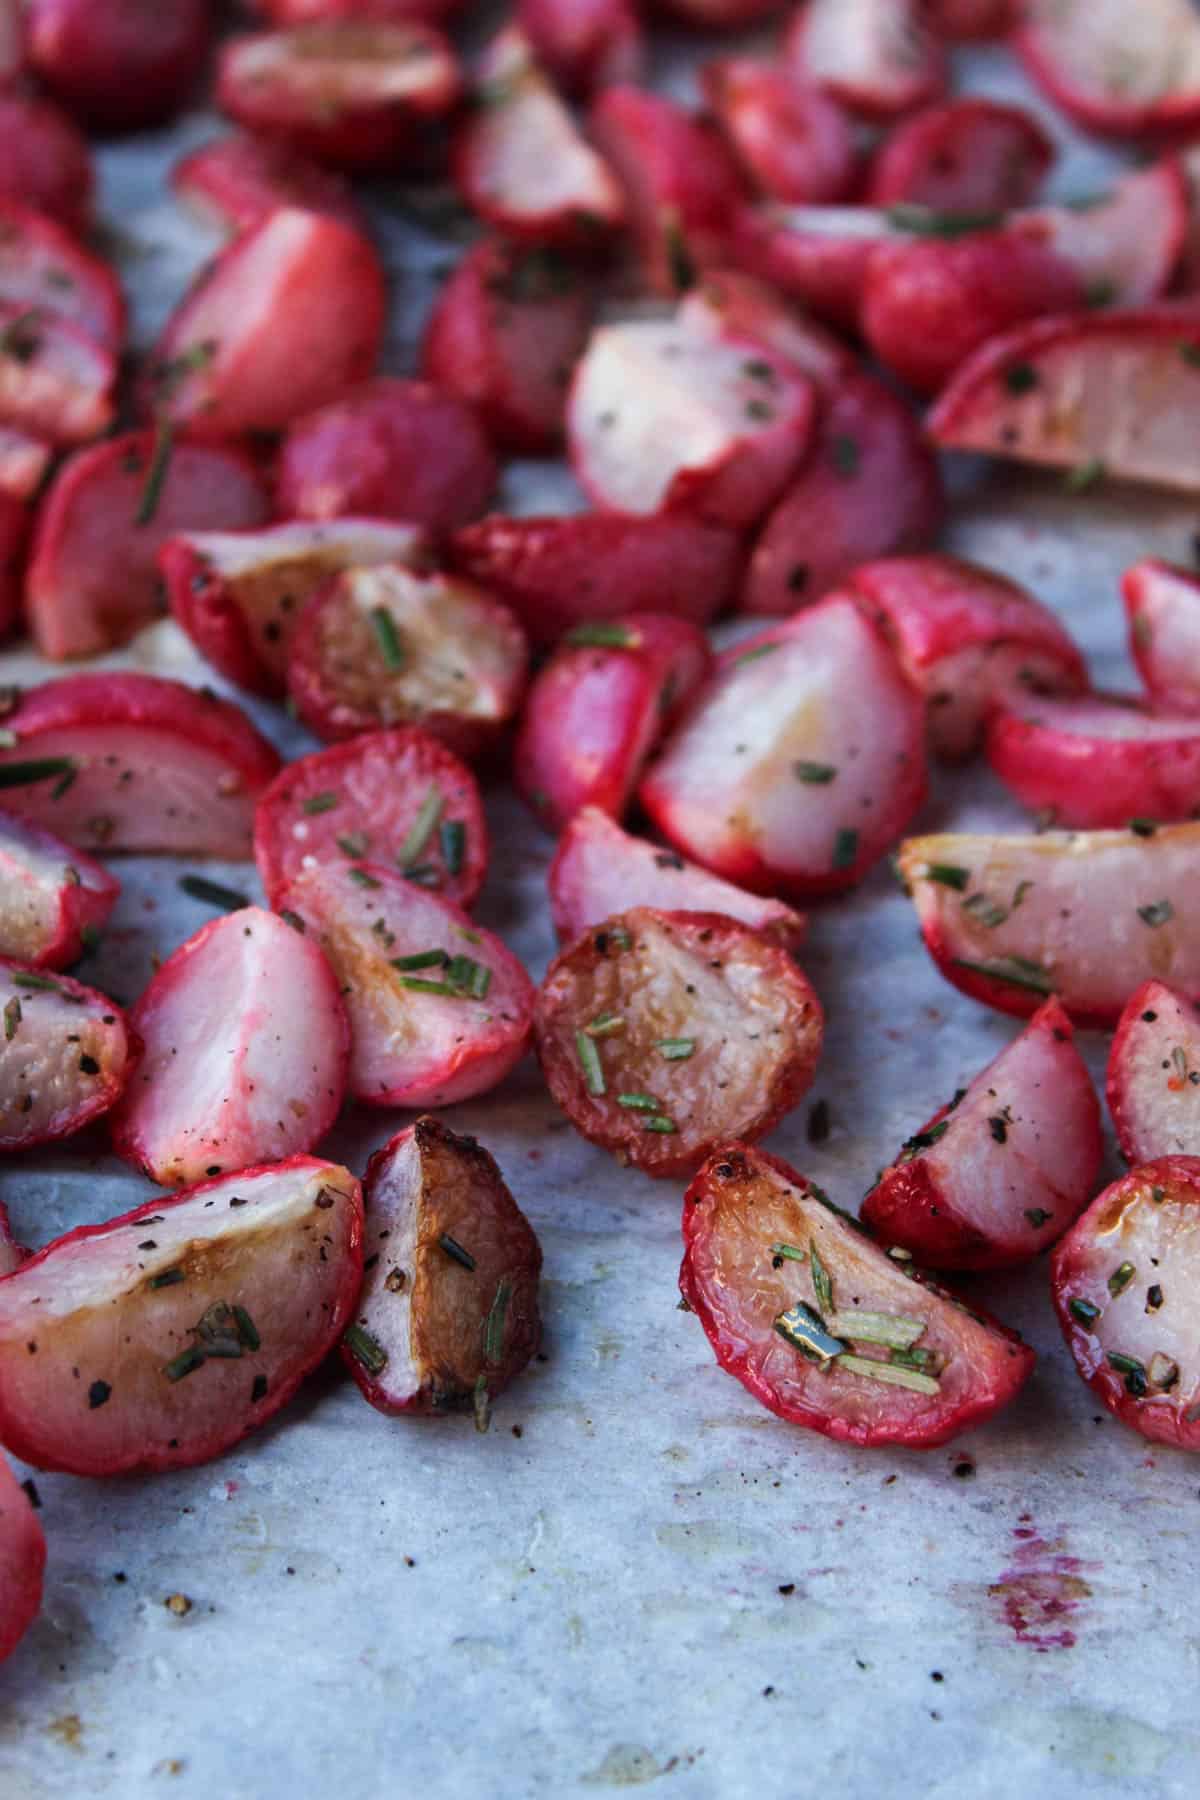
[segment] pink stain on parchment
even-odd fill
[[[1012,1563],[987,1590],[1001,1621],[1013,1632],[1015,1639],[1042,1654],[1072,1648],[1078,1640],[1068,1621],[1075,1619],[1093,1591],[1081,1573],[1088,1565],[1066,1552],[1064,1537],[1048,1542],[1023,1522],[1012,1533],[1017,1542]]]

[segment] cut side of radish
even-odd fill
[[[1181,714],[1200,714],[1200,580],[1189,571],[1151,558],[1134,566],[1123,577],[1123,597],[1129,625],[1130,650],[1153,705]]]
[[[0,302],[58,318],[82,331],[94,344],[113,354],[119,353],[125,338],[126,307],[117,278],[108,265],[82,247],[68,231],[43,214],[14,201],[0,200]]]
[[[52,976],[21,963],[0,961],[0,1014],[4,1023],[0,1046],[0,1151],[11,1152],[70,1136],[113,1107],[122,1094],[136,1064],[140,1047],[120,1008],[101,993],[61,975]]]
[[[17,302],[0,299],[0,422],[61,447],[82,443],[106,431],[116,416],[113,392],[118,368],[112,354],[74,325],[48,311],[30,309]]]
[[[919,0],[807,0],[796,12],[787,34],[784,53],[789,64],[811,82],[829,89],[846,105],[872,119],[888,119],[937,98],[947,81],[944,53],[927,28]]]
[[[988,723],[987,756],[994,772],[1030,810],[1063,826],[1093,829],[1122,826],[1137,818],[1172,823],[1195,817],[1200,806],[1200,719],[1149,713],[1136,701],[1103,696],[1061,699],[1011,693]]]
[[[1162,1156],[1200,1152],[1200,1014],[1185,994],[1158,980],[1149,980],[1131,996],[1122,1015],[1111,1048],[1107,1072],[1107,1098],[1122,1153],[1131,1165],[1143,1164]]]
[[[34,968],[60,969],[74,963],[97,938],[120,894],[120,882],[95,860],[43,828],[10,813],[0,812],[0,956],[19,959]]]
[[[1083,128],[1107,136],[1126,137],[1193,128],[1200,117],[1200,21],[1189,0],[1141,0],[1134,23],[1123,0],[1024,0],[1014,44],[1028,71],[1046,94]]]
[[[1166,158],[1118,179],[1109,194],[1080,205],[1060,205],[1022,212],[1011,218],[1010,229],[1052,251],[1075,269],[1083,284],[1089,306],[1140,307],[1163,297],[1167,292],[1185,246],[1189,225],[1189,193],[1183,167],[1176,158]]]

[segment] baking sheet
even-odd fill
[[[0,1796],[15,1800],[67,1795],[309,1797],[586,1796],[645,1784],[676,1800],[826,1792],[842,1797],[1194,1796],[1200,1783],[1200,1731],[1191,1702],[1200,1654],[1191,1569],[1200,1509],[1200,1462],[1147,1444],[1102,1413],[1075,1375],[1050,1312],[1043,1268],[977,1283],[979,1293],[1042,1353],[1034,1378],[1009,1412],[946,1450],[923,1454],[843,1448],[775,1420],[715,1366],[697,1321],[675,1310],[680,1188],[626,1171],[576,1137],[546,1098],[530,1060],[498,1092],[446,1115],[492,1148],[545,1246],[545,1358],[500,1401],[487,1438],[466,1419],[387,1421],[336,1375],[318,1375],[275,1423],[217,1463],[187,1473],[103,1484],[36,1475],[50,1551],[44,1614],[0,1678]],[[826,1053],[812,1094],[770,1143],[850,1207],[901,1141],[1016,1030],[952,992],[928,964],[909,908],[881,868],[853,899],[815,913],[805,963],[830,1013]],[[1063,612],[1104,685],[1128,679],[1116,578],[1141,553],[1190,559],[1197,514],[1179,501],[1103,487],[1069,501],[1055,481],[997,469],[967,474],[949,545],[1027,582]],[[212,123],[194,118],[172,133],[104,151],[104,199],[145,341],[210,246],[166,198],[164,169]],[[134,1206],[150,1193],[94,1136],[0,1169],[0,1193],[27,1243]],[[212,915],[177,891],[180,864],[132,858],[112,929],[80,974],[131,1001],[161,955]],[[553,949],[542,889],[550,847],[510,794],[487,796],[496,854],[480,914],[540,974]],[[447,239],[411,232],[389,202],[388,255],[405,284],[391,366],[404,367],[428,273],[454,254]],[[920,829],[1022,822],[985,773],[940,774]],[[110,663],[212,681],[173,626],[159,625]],[[357,1167],[408,1115],[348,1116],[327,1149]],[[1074,143],[1056,185],[1074,195],[1103,185],[1110,159]],[[534,464],[516,471],[509,490],[525,508],[565,498],[562,474]],[[961,60],[971,87],[1006,93],[1016,85],[1004,60],[984,52]],[[289,753],[309,746],[278,714],[250,707]],[[815,1101],[829,1104],[832,1135],[812,1146],[806,1123]],[[14,652],[0,659],[0,682],[48,672]],[[686,94],[688,67],[668,45],[664,78]],[[216,865],[215,877],[257,892],[245,865]],[[1083,1040],[1098,1074],[1107,1040]],[[179,1592],[193,1603],[179,1618],[163,1602]]]

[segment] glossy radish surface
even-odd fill
[[[1120,1019],[1110,1050],[1107,1073],[1107,1100],[1122,1153],[1132,1166],[1163,1156],[1200,1153],[1200,1016],[1186,993],[1153,978],[1132,994]]]
[[[11,1655],[40,1610],[46,1551],[45,1538],[31,1500],[6,1459],[0,1455],[0,1663]]]
[[[73,324],[57,316],[8,299],[0,300],[0,418],[6,425],[44,438],[60,448],[82,443],[105,432],[116,420],[114,389],[117,371],[114,357]]]
[[[1188,0],[1146,0],[1138,7],[1135,31],[1130,30],[1130,15],[1122,0],[1024,0],[1014,42],[1027,70],[1045,93],[1086,130],[1116,137],[1137,137],[1158,131],[1193,127],[1200,116],[1200,22]]]
[[[1200,712],[1200,582],[1189,570],[1149,558],[1125,571],[1122,587],[1129,628],[1130,651],[1153,704],[1168,710],[1192,714]]]
[[[1030,810],[1060,825],[1094,829],[1126,825],[1134,818],[1169,823],[1194,818],[1200,805],[1200,720],[1184,715],[1152,714],[1136,701],[1106,696],[1059,699],[1010,692],[989,723],[986,748],[992,769]]]
[[[170,6],[147,4],[145,0],[25,0],[25,53],[28,66],[72,114],[96,131],[130,132],[169,120],[190,94],[206,61],[213,21],[207,0],[173,0]]]
[[[97,939],[120,893],[120,881],[99,863],[39,825],[0,810],[0,955],[16,958],[34,967],[56,969],[72,965]]]
[[[26,208],[15,194],[11,200],[0,199],[0,303],[49,314],[74,326],[103,349],[115,354],[122,348],[126,325],[126,306],[117,278],[109,267],[80,244],[70,232],[42,213]]]
[[[0,961],[0,1015],[4,1024],[0,1047],[0,1151],[10,1152],[70,1136],[113,1107],[123,1092],[136,1065],[140,1047],[121,1009],[103,994],[60,974],[51,975],[20,962]]]
[[[827,88],[846,104],[870,118],[886,119],[938,97],[947,76],[941,49],[925,25],[919,0],[806,0],[793,15],[784,50],[790,65],[812,82]]]

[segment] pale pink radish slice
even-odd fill
[[[1030,810],[1058,825],[1088,829],[1119,827],[1139,818],[1170,823],[1195,817],[1200,806],[1200,719],[1149,714],[1137,701],[1105,696],[1057,699],[1011,691],[988,725],[987,752],[993,771]]]
[[[1152,702],[1173,712],[1200,714],[1200,579],[1184,569],[1149,558],[1129,569],[1123,578],[1123,597],[1129,624],[1130,649]]]
[[[808,924],[803,915],[778,900],[753,894],[715,876],[673,850],[626,833],[610,815],[594,805],[581,808],[565,827],[547,877],[552,917],[560,942],[566,943],[628,906],[727,915],[794,948],[801,942]]]
[[[1051,999],[1042,1006],[1025,1030],[907,1143],[897,1160],[882,1174],[861,1207],[861,1219],[883,1243],[902,1246],[931,1267],[980,1269],[1015,1266],[1029,1261],[1063,1234],[1093,1195],[1102,1157],[1100,1109],[1087,1069],[1074,1043],[1071,1023],[1058,1001]]]
[[[545,242],[585,242],[622,224],[625,209],[619,185],[603,159],[581,136],[568,109],[542,71],[523,32],[512,25],[500,33],[483,57],[478,74],[478,107],[462,129],[455,152],[456,181],[469,205],[499,230]]]
[[[937,98],[946,83],[944,52],[927,29],[919,0],[807,0],[795,14],[786,39],[785,54],[790,65],[811,82],[829,89],[840,101],[871,118],[887,119]]]
[[[52,315],[80,329],[97,345],[115,355],[123,346],[126,324],[126,307],[114,270],[83,247],[69,231],[41,212],[0,198],[0,295],[7,304]]]
[[[598,328],[576,371],[568,408],[568,436],[574,469],[595,503],[621,513],[646,515],[664,508],[692,510],[715,522],[739,527],[755,522],[778,495],[803,458],[813,427],[814,403],[810,382],[753,342],[706,342],[677,322],[644,320]]]
[[[29,1494],[18,1481],[6,1458],[0,1455],[0,1664],[10,1656],[40,1611],[46,1551],[44,1534]]]
[[[1134,311],[1039,320],[983,345],[961,368],[935,406],[927,423],[931,436],[942,448],[979,451],[1020,461],[1069,469],[1077,486],[1085,487],[1104,474],[1186,492],[1200,491],[1200,463],[1194,426],[1195,403],[1200,397],[1200,323],[1195,314],[1166,305]]]
[[[1162,1156],[1200,1153],[1200,1014],[1185,994],[1154,978],[1131,995],[1112,1041],[1107,1070],[1107,1100],[1121,1150],[1129,1164],[1138,1165]]]
[[[75,326],[47,312],[6,301],[0,302],[0,422],[63,447],[84,442],[104,432],[115,419],[114,389],[117,371],[114,356]]]
[[[839,892],[859,881],[904,829],[925,796],[924,703],[877,630],[851,598],[839,596],[735,646],[722,658],[718,673],[674,732],[642,783],[639,798],[657,827],[678,849],[727,879],[757,891],[806,897]]]
[[[485,1093],[502,1081],[527,1050],[535,992],[523,967],[496,936],[477,927],[459,907],[407,881],[403,875],[378,863],[344,867],[326,865],[302,872],[278,898],[279,911],[298,916],[310,936],[325,950],[339,979],[354,1035],[348,1088],[359,1101],[382,1106],[445,1106]]]
[[[1053,251],[1073,267],[1083,282],[1087,303],[1097,306],[1141,307],[1165,295],[1185,247],[1189,222],[1189,194],[1182,165],[1176,158],[1165,158],[1118,180],[1108,195],[1081,205],[1062,205],[1024,211],[1011,217],[1009,228]]]
[[[39,1467],[93,1477],[188,1467],[220,1455],[279,1410],[343,1334],[361,1282],[363,1213],[359,1184],[343,1166],[298,1156],[285,1163],[203,1183],[174,1196],[157,1196],[133,1212],[105,1223],[81,1227],[48,1245],[0,1284],[0,1442]]]
[[[332,969],[318,946],[293,926],[259,908],[245,907],[209,923],[180,946],[156,973],[130,1014],[143,1046],[142,1059],[112,1124],[116,1152],[161,1186],[183,1186],[260,1163],[278,1162],[313,1149],[333,1124],[343,1099],[350,1046],[349,1026]]]
[[[791,72],[767,60],[744,56],[725,58],[706,65],[701,72],[704,93],[748,179],[765,194],[785,204],[836,204],[853,197],[860,171],[860,155],[852,119],[838,101],[817,86],[806,85]]]
[[[368,1401],[385,1413],[439,1413],[464,1404],[475,1408],[477,1426],[486,1430],[490,1401],[521,1372],[539,1348],[538,1288],[542,1257],[537,1238],[511,1194],[492,1156],[472,1137],[457,1136],[434,1117],[422,1117],[373,1155],[366,1174],[366,1275],[352,1323],[342,1341],[341,1356]]]
[[[860,565],[851,575],[851,586],[881,625],[911,678],[926,693],[931,745],[937,754],[950,760],[962,759],[978,748],[989,711],[1018,681],[1041,692],[1081,693],[1087,689],[1087,669],[1080,652],[1056,614],[1006,577],[953,557],[933,555],[890,558]]]
[[[7,812],[0,812],[0,955],[17,958],[34,967],[57,969],[72,964],[95,942],[120,893],[120,882],[96,861],[41,827]]]
[[[1140,0],[1134,16],[1124,0],[1024,0],[1015,45],[1028,71],[1048,95],[1081,126],[1103,135],[1123,137],[1194,127],[1200,116],[1200,20],[1189,0]]]
[[[0,426],[0,494],[13,499],[28,500],[35,496],[49,468],[53,452],[46,442],[12,427]]]
[[[1027,1017],[1053,993],[1077,1024],[1112,1025],[1134,991],[1153,976],[1190,993],[1200,993],[1200,919],[1192,899],[1200,870],[1200,825],[1159,826],[1139,822],[1132,830],[1028,835],[947,834],[910,839],[901,848],[897,865],[914,903],[928,952],[945,978],[968,995],[1009,1013]]]
[[[120,1008],[103,994],[61,975],[51,975],[18,962],[0,961],[0,1151],[10,1152],[70,1136],[113,1107],[123,1092],[137,1062],[139,1044]]]

